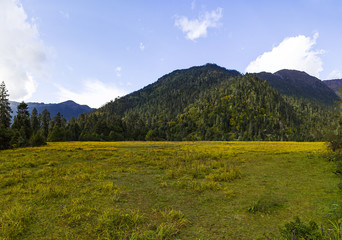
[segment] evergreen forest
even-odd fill
[[[283,70],[275,74],[266,73],[252,74],[241,74],[234,70],[228,70],[213,64],[206,65],[182,70],[177,70],[162,77],[154,83],[147,86],[140,90],[116,99],[89,113],[82,113],[76,118],[71,118],[68,122],[59,111],[54,117],[46,109],[40,113],[35,108],[30,115],[26,102],[20,103],[17,108],[17,113],[12,122],[9,104],[9,94],[4,83],[0,84],[0,111],[1,115],[0,124],[0,149],[41,145],[48,141],[128,141],[132,140],[145,141],[173,141],[224,140],[310,141],[323,141],[328,139],[338,124],[337,117],[337,103],[339,99],[336,94],[319,80],[302,72]]]

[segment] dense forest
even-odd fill
[[[335,121],[337,95],[318,80],[302,72],[284,70],[274,74],[263,73],[243,75],[234,70],[228,70],[213,64],[208,64],[203,66],[182,70],[177,70],[162,77],[156,82],[142,89],[110,102],[93,112],[80,114],[78,118],[72,118],[68,121],[59,113],[52,117],[46,109],[40,113],[35,109],[30,114],[24,101],[19,104],[12,125],[8,99],[9,95],[3,82],[0,90],[1,132],[0,137],[1,149],[13,147],[41,145],[46,141],[89,141],[156,140],[269,140],[319,141],[325,140]],[[276,78],[282,79],[275,83]]]

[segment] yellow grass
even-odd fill
[[[297,215],[306,220],[312,219],[323,224],[327,222],[326,217],[334,204],[339,204],[340,194],[337,187],[339,180],[333,173],[333,163],[327,161],[323,155],[327,152],[325,143],[268,142],[66,142],[62,143],[50,143],[42,147],[0,151],[0,239],[224,239],[255,239],[261,237],[266,233],[278,234],[278,227]]]

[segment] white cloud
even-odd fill
[[[206,12],[198,18],[197,19],[189,20],[187,17],[183,16],[176,16],[175,25],[176,26],[185,33],[186,33],[186,38],[193,41],[201,37],[206,37],[207,35],[207,29],[211,27],[212,28],[216,28],[220,26],[219,21],[223,15],[222,12],[222,8],[217,8],[217,9],[210,12]]]
[[[323,71],[323,64],[321,58],[318,56],[325,52],[322,50],[313,50],[313,47],[316,43],[318,36],[317,32],[312,38],[301,35],[294,37],[290,37],[285,39],[277,46],[273,48],[271,52],[266,52],[261,55],[255,60],[250,63],[247,67],[245,71],[248,72],[259,72],[264,71],[271,72],[275,72],[282,69],[291,69],[303,71],[311,75],[318,77],[320,72]]]
[[[1,0],[0,3],[0,72],[0,81],[4,81],[9,92],[11,100],[21,101],[30,98],[35,91],[37,85],[36,78],[45,74],[47,57],[44,45],[40,38],[38,30],[33,19],[30,23],[22,6],[18,0]]]
[[[122,68],[119,66],[115,68],[116,75],[117,77],[121,77],[121,72]]]
[[[85,104],[91,107],[96,108],[100,107],[106,103],[120,96],[123,96],[128,93],[122,89],[120,89],[113,85],[108,85],[96,79],[87,79],[83,84],[78,92],[71,91],[61,86],[57,86],[59,89],[59,101],[63,101],[72,100],[80,104]]]
[[[328,75],[327,79],[342,79],[342,72],[339,70],[336,69],[334,70]]]
[[[145,47],[143,43],[141,42],[140,41],[139,47],[141,51],[144,51]]]

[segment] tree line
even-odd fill
[[[59,113],[51,119],[50,112],[45,109],[39,114],[35,107],[30,114],[26,103],[22,102],[17,106],[17,114],[14,118],[12,123],[11,115],[12,111],[10,107],[9,99],[9,95],[4,82],[0,83],[0,149],[4,149],[31,146],[38,146],[46,144],[46,141],[57,141],[66,140],[66,138],[60,136],[65,129],[67,122],[63,116]]]
[[[216,81],[219,72],[209,71],[203,73],[195,78],[193,73],[182,78],[194,79],[181,87],[178,82],[165,81],[160,83],[158,89],[154,86],[148,87],[146,91],[131,94],[130,98],[124,97],[108,104],[102,108],[87,114],[81,114],[76,118],[72,118],[67,122],[59,112],[53,118],[46,109],[39,114],[35,108],[30,115],[27,105],[23,102],[18,105],[17,113],[11,125],[11,110],[9,106],[8,93],[3,82],[0,86],[0,111],[1,115],[0,124],[0,149],[29,146],[35,146],[43,144],[47,141],[100,141],[163,140],[167,141],[198,140],[226,140],[317,141],[327,140],[327,134],[334,123],[335,109],[320,105],[308,100],[281,95],[265,81],[260,79],[254,74],[249,74],[237,76],[223,76],[220,81]],[[210,87],[214,81],[214,87]]]

